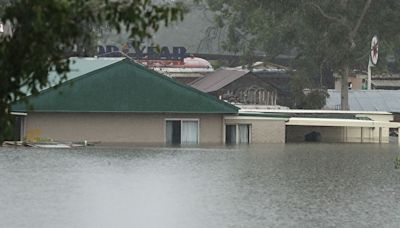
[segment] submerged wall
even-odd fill
[[[42,139],[50,139],[58,141],[97,141],[113,143],[115,142],[132,143],[165,143],[165,120],[169,118],[187,118],[199,120],[199,139],[200,143],[223,143],[223,134],[222,123],[223,119],[222,114],[146,114],[124,113],[28,113],[25,126],[25,136],[27,140]]]
[[[378,127],[374,128],[368,127],[330,127],[308,126],[286,126],[286,142],[305,142],[305,135],[306,135],[312,132],[318,132],[320,135],[320,142],[353,142],[378,143],[380,142],[385,143],[389,143],[389,128],[382,128],[381,133],[381,140],[379,137],[379,131],[380,131]]]
[[[285,119],[275,118],[240,117],[229,117],[225,119],[225,124],[250,124],[251,143],[285,143]]]

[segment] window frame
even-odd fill
[[[164,121],[164,143],[167,144],[167,129],[166,124],[167,126],[167,121],[180,121],[181,125],[181,134],[182,132],[182,128],[184,120],[185,121],[196,121],[197,123],[197,143],[191,145],[196,145],[200,144],[200,118],[165,118]],[[179,146],[180,145],[185,145],[187,144],[182,144],[182,142],[180,142]],[[182,134],[181,136],[181,140],[182,140]]]
[[[235,127],[236,134],[235,143],[231,145],[238,145],[242,143],[239,143],[239,125],[247,125],[248,127],[248,144],[251,144],[252,142],[252,124],[248,123],[225,123],[224,126],[223,130],[224,132],[223,138],[225,146],[227,144],[226,139],[226,126],[229,125],[234,125]]]

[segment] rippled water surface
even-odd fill
[[[394,168],[394,159],[399,153],[399,146],[391,144],[382,145],[360,144],[278,144],[246,147],[192,148],[130,147],[119,148],[111,147],[93,147],[69,150],[10,148],[0,148],[0,227],[180,227],[369,227],[400,227],[400,171]]]

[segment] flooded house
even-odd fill
[[[212,83],[198,84],[210,89],[209,94],[188,86],[126,58],[71,58],[71,70],[67,75],[67,80],[55,87],[51,85],[60,83],[58,77],[52,72],[50,76],[51,86],[41,92],[36,96],[29,96],[13,105],[11,110],[18,120],[15,132],[19,133],[19,138],[28,141],[91,142],[114,143],[198,144],[225,144],[276,143],[307,141],[334,142],[369,142],[384,143],[389,141],[389,128],[400,128],[399,123],[392,123],[393,115],[388,112],[370,112],[372,113],[307,110],[280,110],[262,109],[267,106],[275,104],[277,93],[273,86],[255,80],[257,90],[249,79],[258,80],[245,70],[236,70],[236,80],[217,80]],[[248,105],[232,105],[222,99],[234,102],[240,101]]]
[[[173,80],[128,59],[121,59],[99,60],[95,58],[74,58],[71,72],[67,76],[68,80],[57,87],[52,87],[42,91],[36,96],[30,96],[26,98],[28,105],[21,101],[12,107],[14,113],[26,113],[22,121],[21,136],[27,140],[88,141],[99,141],[107,143],[160,143],[183,144],[210,143],[220,143],[224,141],[223,125],[224,115],[236,115],[239,108]]]

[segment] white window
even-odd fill
[[[251,125],[249,124],[227,124],[229,125],[225,125],[225,140],[226,144],[249,144],[250,142],[250,133]]]
[[[166,132],[165,136],[166,140],[166,143],[171,144],[197,144],[199,141],[199,121],[196,119],[167,119],[166,122]]]

